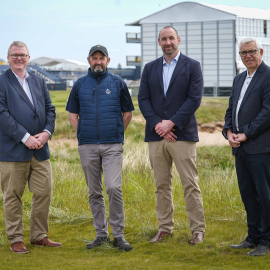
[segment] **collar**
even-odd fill
[[[108,76],[108,69],[106,69],[106,71],[102,73],[98,73],[100,74],[91,71],[90,67],[88,70],[88,75],[93,78],[98,79],[98,78],[102,79]]]
[[[25,78],[26,80],[29,76],[29,73],[25,70],[24,80]],[[11,70],[17,79],[22,79],[17,75]]]
[[[172,59],[171,63],[174,59],[176,62],[177,63],[180,56],[180,49],[178,53],[173,60]],[[166,62],[165,59],[163,55],[163,65],[166,64],[168,63]]]
[[[250,75],[248,73],[248,69],[247,72],[247,76],[245,77],[250,78],[252,79],[255,74],[257,70],[257,69],[252,73],[254,74]]]

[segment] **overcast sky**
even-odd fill
[[[107,47],[111,58],[110,67],[117,67],[119,62],[125,68],[127,55],[141,55],[140,44],[126,44],[126,32],[140,32],[140,27],[130,26],[125,26],[126,23],[130,23],[175,4],[184,1],[174,0],[83,0],[10,0],[8,1],[0,0],[0,57],[6,60],[7,50],[10,44],[15,40],[20,40],[24,42],[28,45],[30,51],[31,59],[39,57],[51,57],[75,60],[87,63],[85,60],[92,45],[101,44]],[[208,0],[200,1],[194,2],[204,3],[233,5],[270,9],[270,0],[265,0],[256,1],[252,0]]]

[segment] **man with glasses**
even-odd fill
[[[229,106],[226,112],[223,134],[232,147],[232,152],[235,157],[235,162],[239,188],[247,215],[248,235],[243,242],[238,245],[230,245],[235,249],[254,248],[256,249],[246,254],[250,256],[260,256],[269,253],[270,241],[270,68],[262,61],[263,51],[260,41],[253,38],[247,38],[240,41],[239,52],[241,59],[247,70],[235,77],[232,92],[229,101]]]
[[[30,223],[30,245],[39,246],[59,247],[63,245],[52,241],[47,237],[48,227],[48,218],[52,187],[52,173],[51,169],[49,148],[47,142],[54,131],[55,119],[55,108],[52,104],[45,82],[42,78],[26,71],[27,66],[30,58],[28,49],[26,44],[20,41],[15,41],[9,46],[7,59],[10,67],[4,74],[0,75],[0,174],[4,205],[6,233],[9,241],[11,245],[10,248],[16,254],[30,253],[24,244],[23,228],[22,221],[22,203],[21,199],[27,182],[29,189],[33,194]]]

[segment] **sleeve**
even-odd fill
[[[70,112],[70,113],[79,114],[79,107],[78,90],[78,81],[76,81],[73,86],[71,91],[70,94],[68,101],[67,100],[66,110]]]
[[[55,121],[56,115],[55,110],[55,106],[52,105],[52,101],[44,79],[43,80],[44,93],[45,103],[45,109],[46,113],[45,120],[45,125],[44,130],[50,131],[48,132],[52,134],[53,134],[55,126]]]
[[[132,101],[129,91],[125,82],[120,78],[119,82],[120,92],[121,112],[129,112],[134,110],[133,102]]]
[[[202,97],[203,91],[203,78],[201,69],[200,64],[198,61],[197,63],[195,63],[191,71],[190,78],[190,80],[188,88],[188,95],[185,101],[182,105],[170,119],[181,131],[185,125],[189,120],[190,118],[196,111],[200,105]]]
[[[229,105],[226,111],[225,118],[225,123],[223,128],[222,133],[226,140],[227,138],[228,140],[227,135],[227,131],[229,128],[232,132],[233,128],[232,119],[233,103],[234,91],[234,86],[235,78],[234,80],[232,90],[229,100]]]
[[[139,107],[146,121],[150,126],[151,130],[154,130],[155,126],[160,122],[164,120],[156,114],[152,105],[151,100],[151,93],[149,88],[148,77],[148,73],[147,64],[144,68],[141,79],[141,81],[138,96]]]
[[[268,76],[263,87],[263,92],[264,96],[260,113],[253,119],[251,123],[245,126],[243,126],[243,131],[245,135],[248,139],[252,139],[259,135],[266,130],[270,128],[270,76]]]
[[[23,126],[18,123],[15,119],[9,112],[8,107],[6,101],[6,94],[5,89],[2,83],[0,81],[0,129],[6,134],[12,138],[17,142],[15,143],[20,143],[22,139],[27,133],[28,132]]]

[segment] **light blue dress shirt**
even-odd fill
[[[171,78],[177,63],[180,55],[180,51],[179,51],[175,58],[171,61],[171,65],[168,65],[163,56],[163,76],[164,90],[164,94],[166,97],[166,93],[168,89]]]

